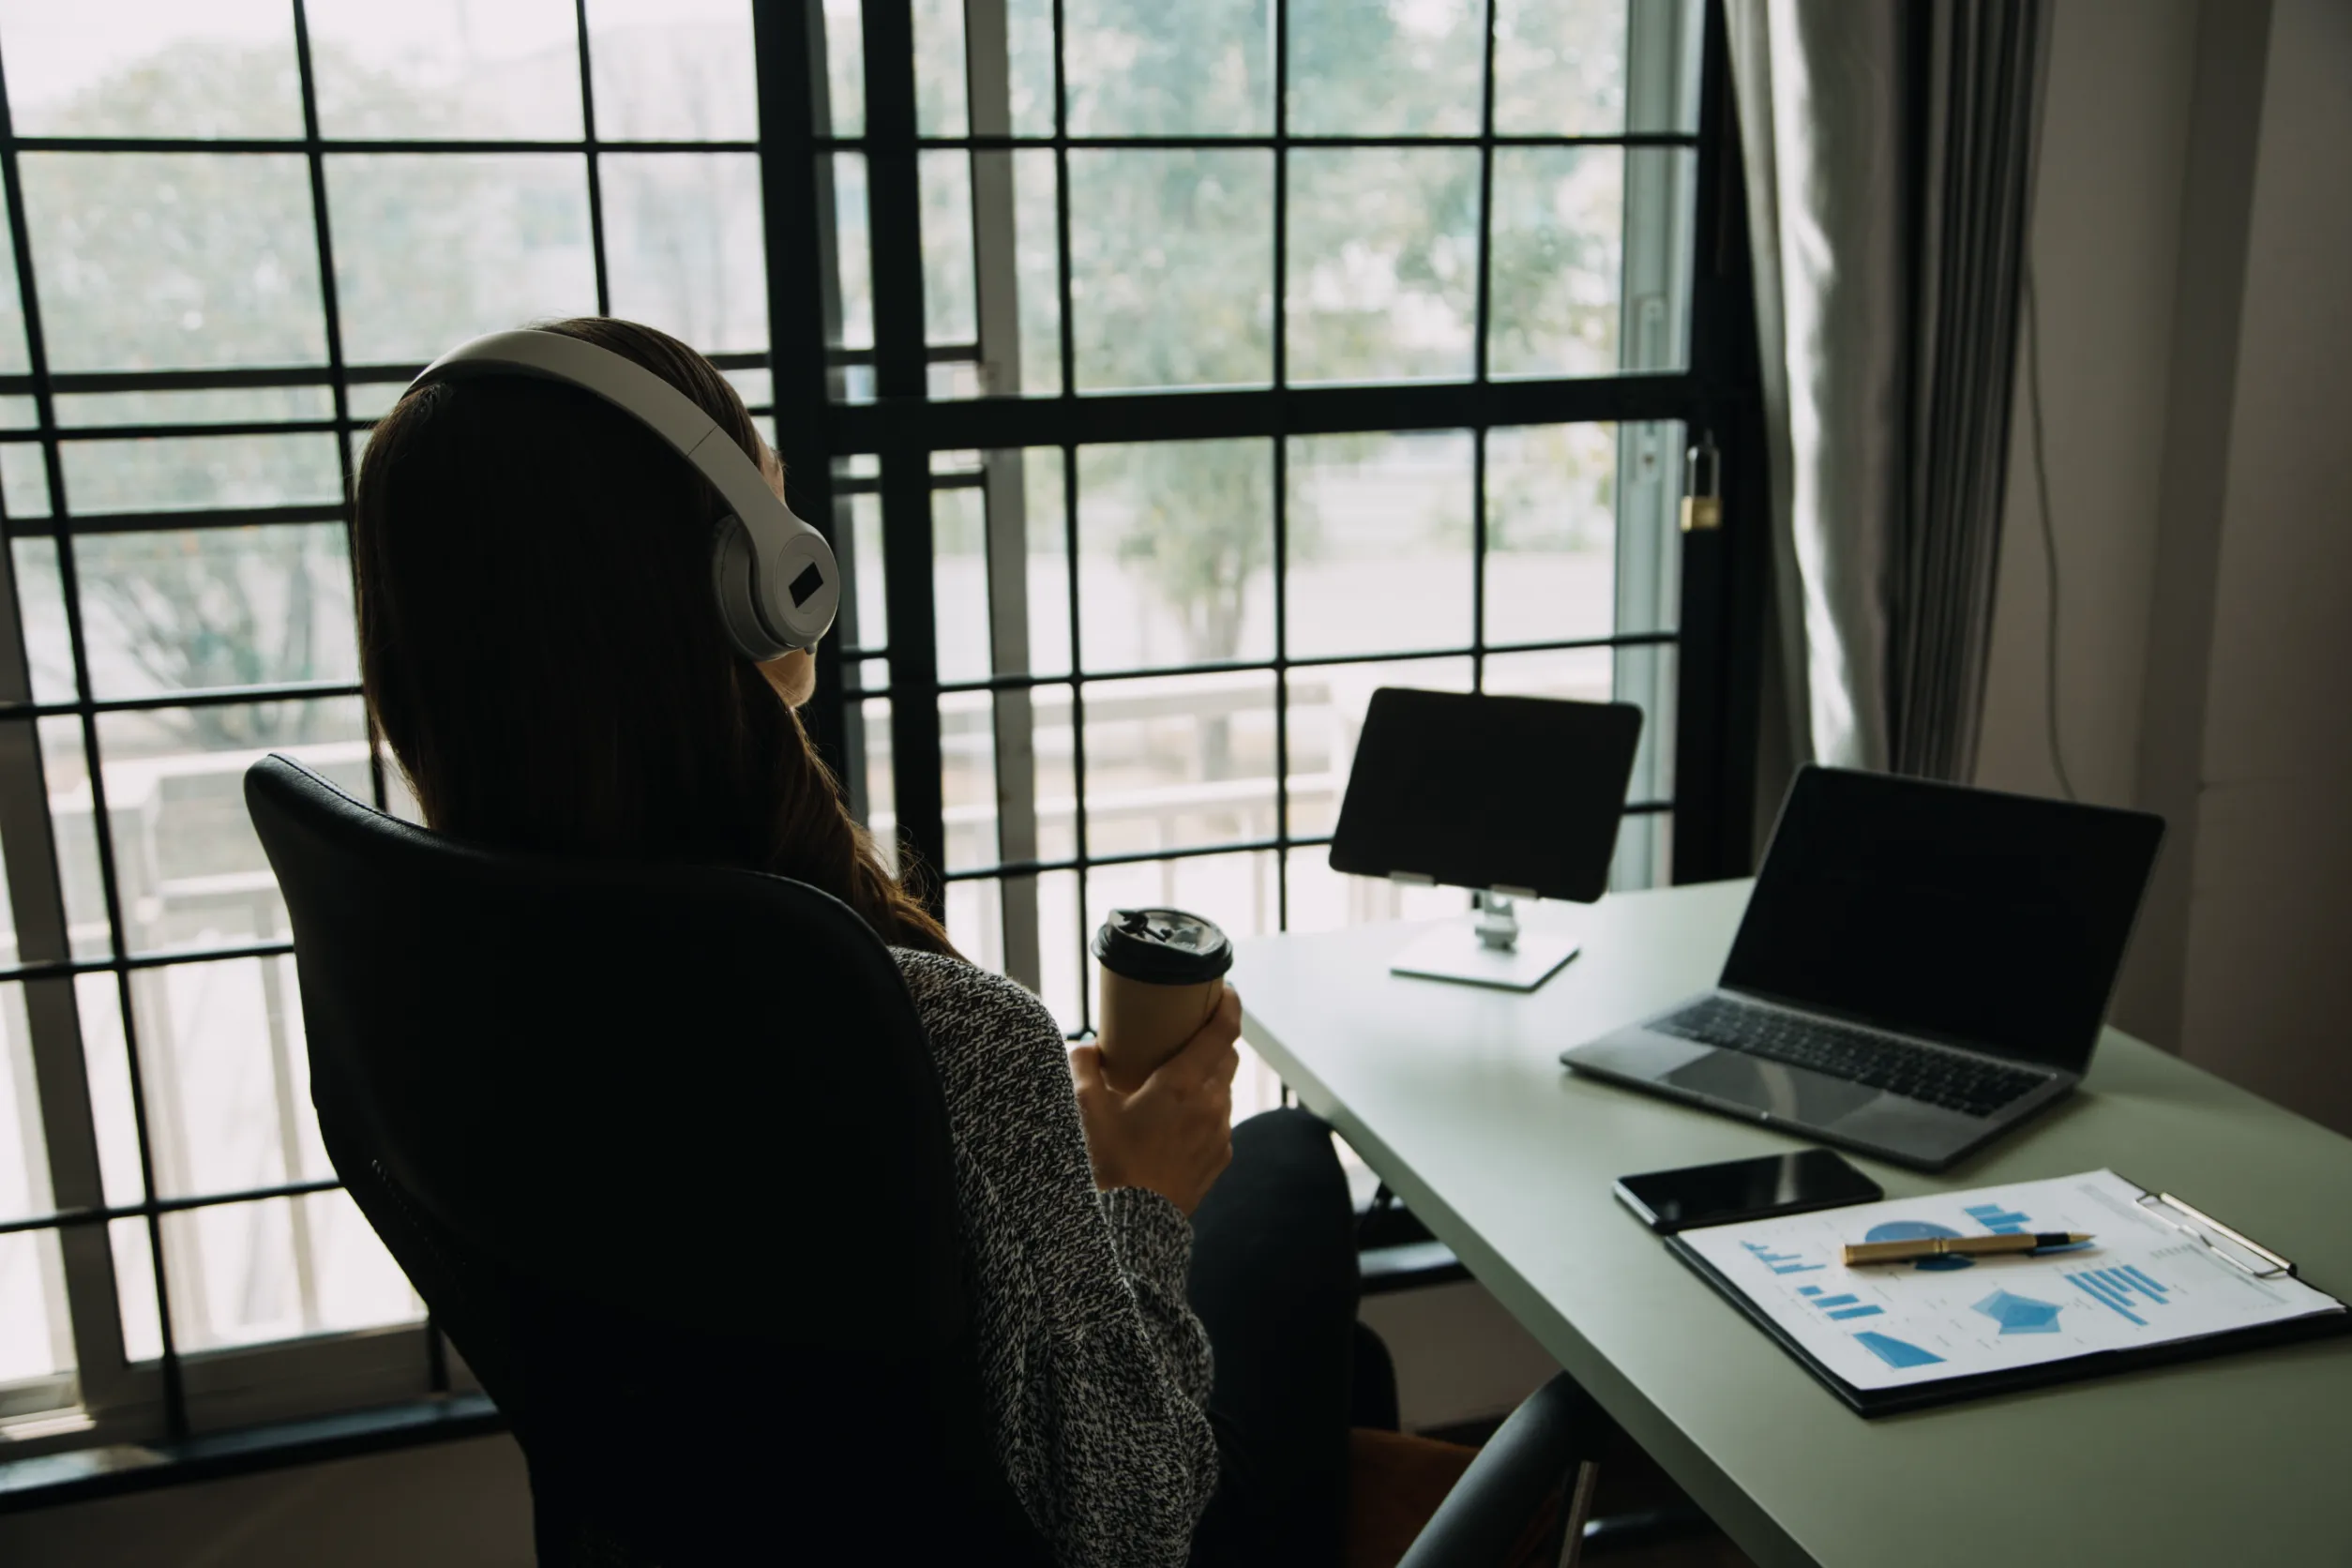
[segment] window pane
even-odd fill
[[[1049,136],[1055,131],[1056,111],[1053,51],[1052,0],[1006,0],[1007,52],[1012,134],[1019,136]]]
[[[73,701],[77,691],[54,540],[26,536],[10,541],[20,622],[30,670],[33,700],[42,703]]]
[[[75,1366],[70,1324],[67,1315],[62,1262],[55,1231],[33,1231],[0,1236],[0,1388],[71,1371]]]
[[[113,1261],[126,1356],[133,1362],[153,1360],[160,1355],[161,1340],[148,1230],[144,1220],[124,1219],[109,1222],[108,1233]]]
[[[895,876],[898,869],[897,821],[896,817],[890,699],[867,698],[859,704],[863,737],[863,776],[867,812],[865,821],[884,864]]]
[[[166,1214],[161,1221],[175,1348],[184,1353],[284,1339],[312,1334],[421,1319],[423,1307],[347,1198],[337,1194],[208,1207]]]
[[[359,678],[345,529],[339,523],[82,535],[73,542],[92,687],[99,698],[142,696],[173,690]]]
[[[705,353],[761,352],[769,348],[758,155],[746,153],[606,155],[599,160],[609,287],[613,314],[657,325]]]
[[[1485,661],[1484,688],[1488,693],[1542,696],[1597,702],[1611,701],[1614,688],[1612,649],[1597,648],[1519,654],[1489,655]]]
[[[874,342],[867,168],[864,154],[838,154],[832,159],[836,219],[836,248],[839,294],[838,347],[871,350]]]
[[[29,1029],[21,983],[0,984],[0,1222],[49,1214],[53,1208]],[[7,1365],[12,1349],[8,1333],[0,1329],[0,1383],[8,1380]],[[0,1301],[8,1301],[12,1289],[8,1258],[0,1255]],[[0,1325],[8,1322],[10,1314],[0,1310]],[[10,962],[16,961],[11,931]]]
[[[20,375],[29,372],[29,358],[13,244],[0,247],[0,374]],[[38,424],[38,406],[30,397],[12,396],[0,402],[8,428],[30,429]],[[8,186],[6,171],[0,171],[0,210],[6,207]],[[48,351],[53,358],[57,349],[53,341]]]
[[[1020,461],[1024,498],[1023,524],[1026,543],[1029,671],[1056,675],[1070,671],[1070,622],[1067,523],[1065,511],[1063,453],[1059,447],[1035,447],[1016,454]]]
[[[1624,155],[1617,148],[1502,147],[1494,151],[1489,363],[1494,374],[1597,376],[1618,371]]]
[[[1616,626],[1616,441],[1613,426],[1581,424],[1496,429],[1487,435],[1486,474],[1487,508],[1484,640],[1489,643],[1534,642],[1607,636]]]
[[[746,0],[588,0],[589,46],[596,134],[605,141],[751,141],[758,137],[751,16]]]
[[[313,385],[170,391],[59,394],[53,400],[56,420],[61,427],[159,424],[231,423],[331,419],[334,410],[332,388],[323,384]]]
[[[465,338],[546,317],[594,313],[596,296],[583,158],[568,154],[371,154],[329,157],[326,168],[345,356],[356,362],[424,363]]]
[[[10,519],[45,519],[53,514],[45,460],[41,447],[35,444],[23,442],[0,443],[0,505]]]
[[[1271,26],[1267,0],[1194,0],[1173,7],[1157,0],[1064,0],[1065,78],[1069,98],[1069,131],[1078,136],[1266,134],[1272,130]]]
[[[1076,1033],[1082,1027],[1086,972],[1094,964],[1085,945],[1092,933],[1083,924],[1077,873],[1067,871],[1040,874],[1037,893],[1041,978],[1040,994],[1065,1033]]]
[[[936,652],[938,677],[944,682],[982,679],[991,673],[984,500],[980,489],[967,487],[934,490],[932,497]]]
[[[582,135],[577,20],[572,0],[501,0],[494,6],[461,0],[414,0],[389,7],[373,0],[307,0],[321,128],[327,138],[578,140]]]
[[[1485,8],[1482,0],[1289,0],[1289,129],[1300,135],[1474,135],[1480,130]]]
[[[75,976],[75,996],[100,1168],[102,1192],[109,1206],[125,1206],[143,1201],[145,1190],[139,1152],[136,1111],[131,1094],[127,1035],[123,1027],[120,996],[115,975],[101,971]]]
[[[1093,671],[1272,657],[1272,445],[1265,440],[1238,440],[1094,445],[1079,448],[1079,610],[1083,669]]]
[[[1086,756],[1087,853],[1096,856],[1145,852],[1275,837],[1274,771],[1274,685],[1271,671],[1090,682],[1085,688],[1084,737]]]
[[[1612,135],[1625,128],[1625,51],[1628,4],[1651,5],[1657,0],[1497,0],[1494,52],[1496,131],[1507,135]]]
[[[20,158],[50,366],[55,371],[308,364],[324,361],[325,346],[309,175],[304,158],[294,155],[26,153]]]
[[[62,443],[60,455],[69,509],[81,515],[336,503],[342,498],[341,468],[334,435],[323,433],[113,439]]]
[[[942,775],[945,832],[945,868],[957,871],[992,867],[1002,862],[991,694],[984,692],[947,693],[939,698],[942,738]]]
[[[102,22],[88,8],[48,0],[5,0],[0,5],[0,45],[4,45],[10,116],[17,135],[298,138],[303,132],[290,7],[281,0],[207,0],[201,6],[166,2],[127,8],[117,0]]]
[[[1303,383],[1468,377],[1472,372],[1477,279],[1479,158],[1472,148],[1297,150],[1290,155],[1286,294],[1289,381]]]
[[[323,1332],[339,1332],[419,1320],[425,1316],[423,1303],[355,1204],[342,1190],[313,1194],[295,1200],[307,1214],[315,1298],[315,1318],[305,1326]]]
[[[1352,765],[1365,711],[1375,690],[1384,687],[1465,692],[1471,690],[1472,666],[1468,657],[1294,668],[1289,674],[1289,835],[1298,837],[1325,836],[1333,832]]]
[[[69,716],[38,720],[44,778],[59,864],[59,873],[72,954],[78,960],[110,957],[113,950],[100,875],[93,797],[80,722]]]
[[[1021,392],[1052,396],[1062,391],[1061,326],[1056,159],[1049,150],[1028,150],[1012,154],[1017,294],[1020,323]]]
[[[375,419],[387,413],[406,390],[409,384],[407,379],[391,379],[352,380],[347,384],[346,405],[351,417],[357,419]],[[368,431],[354,432],[355,450],[363,449]]]
[[[826,54],[827,82],[833,133],[845,138],[864,135],[862,17],[860,0],[823,0],[822,15]]]
[[[880,497],[868,491],[849,497],[853,533],[853,577],[856,646],[868,649],[882,649],[887,646],[888,632],[885,564],[881,523]]]
[[[969,124],[963,0],[912,0],[912,13],[916,83],[917,133],[924,136],[960,137],[969,133]]]
[[[371,794],[364,721],[358,698],[108,713],[97,720],[127,940],[134,952],[277,940],[287,934],[282,904],[243,806],[242,773],[264,751],[278,750],[314,768],[357,798]]]
[[[174,965],[133,972],[132,994],[150,1153],[158,1197],[200,1196],[331,1176],[309,1096],[307,1048],[293,958],[282,957]]]
[[[1073,692],[1067,685],[1034,687],[1031,694],[1034,801],[1037,820],[1038,858],[1047,861],[1068,860],[1077,856],[1075,743]]]
[[[1362,434],[1291,438],[1289,457],[1288,653],[1292,657],[1381,652],[1420,647],[1468,646],[1471,640],[1471,439],[1466,431],[1418,434]]]
[[[977,339],[972,193],[969,155],[958,151],[928,151],[918,154],[926,331],[928,344],[971,344]]]
[[[1256,151],[1078,151],[1069,154],[1076,375],[1079,390],[1267,384],[1271,376],[1273,154]]]
[[[951,942],[969,961],[981,968],[1002,972],[1004,962],[1002,885],[995,878],[949,882],[944,889],[945,923]]]

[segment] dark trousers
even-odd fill
[[[1359,1403],[1354,1387],[1359,1279],[1353,1208],[1327,1124],[1304,1110],[1287,1108],[1252,1118],[1233,1129],[1234,1159],[1193,1216],[1194,1242],[1187,1293],[1214,1349],[1214,1382],[1208,1412],[1219,1445],[1219,1483],[1196,1536],[1191,1560],[1197,1568],[1278,1562],[1288,1568],[1323,1568],[1340,1557],[1347,1503],[1349,1429]]]

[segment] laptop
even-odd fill
[[[1892,776],[1806,766],[1794,781],[1717,987],[1560,1056],[1572,1069],[1929,1170],[1943,1168],[2066,1095],[2088,1069],[2164,830],[2151,814],[2026,797]]]

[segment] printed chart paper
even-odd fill
[[[1887,1389],[2219,1334],[2344,1309],[2342,1303],[2290,1277],[2257,1279],[2138,1203],[2140,1188],[2103,1169],[2072,1177],[1863,1205],[1685,1231],[1681,1237],[1836,1376],[1859,1389]],[[1939,1258],[1848,1269],[1838,1260],[1843,1244],[1856,1243],[2024,1231],[2091,1233],[2092,1244],[2030,1255]]]

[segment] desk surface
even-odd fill
[[[1244,999],[1247,1036],[1536,1337],[1760,1564],[1983,1568],[1987,1562],[2098,1564],[2352,1563],[2352,1337],[2259,1351],[1867,1422],[1852,1413],[1673,1257],[1610,1194],[1620,1174],[1784,1151],[1799,1139],[1566,1073],[1555,1054],[1712,983],[1730,944],[1749,884],[1731,882],[1615,897],[1591,908],[1543,906],[1533,918],[1578,929],[1584,954],[1531,997],[1388,975],[1387,957],[1424,927],[1386,926],[1244,942],[1233,977]],[[2297,1260],[2310,1282],[2341,1296],[2352,1288],[2352,1142],[2112,1030],[2081,1092],[1950,1172],[1932,1177],[1854,1155],[1892,1197],[2111,1168],[2144,1185],[2172,1191]]]

